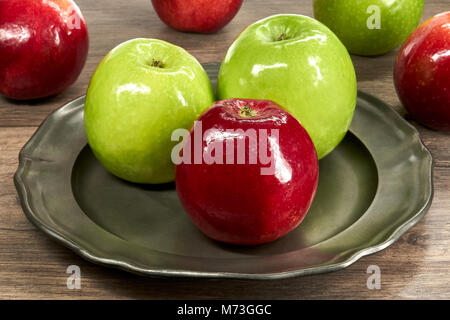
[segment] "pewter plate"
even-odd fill
[[[281,239],[266,245],[243,247],[222,244],[205,237],[191,222],[179,202],[173,184],[155,186],[130,184],[109,174],[95,158],[87,144],[83,123],[83,96],[57,110],[46,119],[19,154],[19,166],[14,179],[24,213],[38,228],[90,261],[148,276],[174,276],[261,279],[281,278],[332,271],[344,268],[364,256],[386,248],[420,220],[432,202],[432,157],[421,142],[417,131],[386,104],[372,96],[359,91],[356,111],[350,131],[340,145],[329,155],[320,161],[320,174],[318,190],[311,209],[300,226]],[[218,65],[207,65],[206,69],[213,80],[217,78]]]

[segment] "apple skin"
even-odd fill
[[[402,103],[413,119],[429,127],[437,130],[450,131],[450,11],[435,16],[422,23],[410,36],[399,51],[394,68],[394,81],[397,93]]]
[[[197,117],[214,102],[214,95],[211,83],[205,71],[196,59],[182,48],[160,40],[150,39],[133,39],[119,45],[106,55],[97,68],[91,79],[86,96],[84,119],[88,141],[96,157],[108,171],[121,178],[132,182],[154,184],[173,181],[175,172],[171,156],[171,150],[176,143],[171,141],[172,132],[179,128],[189,128]]]
[[[419,24],[422,14],[424,6],[424,0],[340,0],[313,0],[314,13],[314,17],[326,25],[337,35],[347,48],[349,52],[353,54],[367,56],[380,55],[388,52],[400,45]],[[374,11],[368,11],[369,6],[378,6],[380,10],[380,29],[369,29],[367,25],[367,21],[374,13]]]
[[[218,99],[238,98],[271,100],[281,105],[297,118],[309,134],[315,145],[319,159],[324,157],[336,147],[345,135],[350,125],[356,104],[357,88],[355,71],[350,57],[346,49],[336,36],[325,26],[316,20],[302,15],[276,15],[261,20],[249,26],[242,32],[229,49],[221,66],[218,78],[217,91]],[[282,34],[286,39],[278,41]]]
[[[232,20],[239,10],[242,4],[243,0],[217,0],[213,1],[209,0],[152,0],[153,7],[160,18],[167,25],[176,30],[186,32],[209,33],[213,33],[221,29],[225,26]]]
[[[205,139],[202,144],[202,151],[208,150],[212,144],[225,141],[223,151],[223,164],[206,164],[204,160],[199,164],[180,163],[176,167],[176,188],[181,203],[192,220],[203,233],[215,240],[238,245],[254,245],[269,242],[281,237],[299,225],[305,216],[313,200],[317,187],[319,170],[317,157],[314,146],[307,132],[293,116],[272,101],[233,99],[217,102],[198,119],[202,125],[202,132],[213,139]],[[277,129],[279,133],[278,143],[274,143],[269,149],[275,164],[274,175],[261,175],[261,168],[269,166],[261,164],[260,157],[255,164],[249,164],[249,139],[243,134],[228,135],[226,130],[253,129],[257,132],[261,129]],[[238,164],[236,158],[238,154],[237,140],[246,139],[245,164]],[[234,164],[226,164],[227,142],[234,142]],[[194,132],[192,128],[188,139],[184,140],[183,154],[190,146],[192,155],[192,143],[185,142],[194,140]],[[240,112],[247,105],[255,114],[249,117],[242,116]]]
[[[21,100],[41,98],[57,94],[63,91],[75,82],[84,66],[87,57],[89,44],[87,26],[79,9],[72,0],[54,0],[50,1],[38,0],[0,0],[0,93],[8,98]]]

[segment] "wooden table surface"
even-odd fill
[[[90,34],[90,51],[86,65],[77,82],[65,92],[55,97],[31,102],[16,102],[0,97],[0,298],[7,299],[90,299],[150,298],[155,299],[234,298],[297,299],[326,298],[331,299],[426,298],[450,298],[450,135],[429,130],[414,123],[434,158],[434,180],[435,194],[431,208],[424,218],[392,246],[380,252],[363,258],[346,269],[331,273],[283,280],[253,281],[206,279],[164,279],[144,278],[116,270],[97,266],[82,259],[35,228],[25,217],[20,207],[13,183],[13,174],[17,168],[19,151],[39,125],[52,110],[85,93],[90,77],[98,63],[107,52],[121,42],[135,37],[149,37],[162,39],[184,47],[202,63],[220,62],[232,41],[244,27],[260,18],[279,13],[297,13],[312,16],[312,0],[246,0],[238,15],[225,29],[214,35],[183,34],[172,30],[161,23],[154,12],[149,0],[76,0],[87,21]],[[393,87],[392,72],[397,50],[376,58],[352,57],[357,73],[359,89],[375,95],[388,103],[397,111],[404,114]],[[81,290],[68,290],[66,284],[67,278],[66,269],[69,265],[78,265],[81,269]],[[426,0],[424,19],[443,11],[450,10],[450,0]],[[381,271],[381,290],[368,290],[366,283],[368,277],[367,268],[371,265],[378,265]]]

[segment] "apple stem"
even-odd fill
[[[252,109],[247,105],[240,109],[240,116],[246,118],[252,117],[256,115],[256,114],[255,110]]]
[[[151,66],[154,67],[163,68],[163,66],[162,62],[158,60],[152,59],[152,61]]]
[[[280,41],[285,40],[286,36],[286,34],[285,33],[281,33],[281,34],[277,39],[277,41]]]

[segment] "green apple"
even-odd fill
[[[119,45],[106,55],[97,68],[91,79],[86,97],[84,119],[88,142],[94,154],[107,170],[120,178],[137,183],[165,183],[174,180],[174,165],[171,160],[171,149],[177,142],[171,140],[172,131],[179,128],[189,128],[197,117],[214,102],[214,95],[211,83],[205,71],[196,59],[182,48],[160,40],[150,39],[133,39]]]
[[[347,132],[353,116],[356,102],[357,88],[354,68],[346,48],[328,28],[316,20],[305,16],[304,15],[275,15],[256,22],[245,29],[230,47],[221,66],[218,78],[217,94],[219,99],[239,98],[272,100],[283,106],[301,122],[313,141],[319,158],[324,157],[336,147]]]
[[[351,53],[359,55],[371,56],[383,54],[395,48],[403,43],[420,22],[424,6],[424,0],[317,0],[313,0],[314,12],[314,17],[329,27],[340,39]]]

